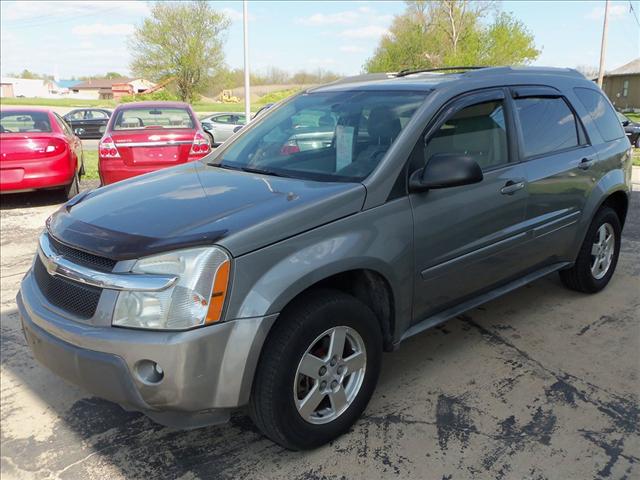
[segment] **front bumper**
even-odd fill
[[[58,309],[46,302],[30,272],[23,281],[17,302],[26,338],[37,360],[58,375],[100,397],[117,403],[129,410],[141,411],[159,423],[179,427],[195,427],[226,421],[231,410],[248,403],[254,373],[263,343],[276,315],[235,320],[182,332],[156,332],[93,325],[68,318]],[[158,381],[148,381],[140,367],[146,361],[156,362],[162,369],[163,377]]]

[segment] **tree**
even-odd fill
[[[404,13],[395,17],[387,35],[383,36],[374,54],[364,65],[364,70],[370,72],[386,72],[407,69],[432,68],[451,66],[480,65],[526,64],[536,59],[541,51],[536,49],[533,36],[526,28],[523,23],[507,13],[497,13],[496,3],[487,1],[483,2],[466,0],[441,0],[431,1],[418,0],[406,2],[408,7]],[[493,16],[493,21],[489,23],[482,21]]]
[[[145,19],[141,26],[137,27],[130,41],[133,57],[130,69],[137,75],[147,77],[154,81],[160,81],[173,76],[178,96],[184,101],[193,102],[206,87],[211,77],[223,64],[224,57],[222,49],[225,34],[229,25],[229,19],[223,14],[213,9],[207,1],[195,1],[174,3],[156,2],[151,8],[151,17]]]

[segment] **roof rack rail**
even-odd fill
[[[422,69],[414,69],[416,70],[406,69],[402,70],[395,74],[396,77],[401,77],[417,73],[435,72],[446,71],[454,71],[477,70],[487,68],[491,68],[486,66],[455,66],[451,67],[428,68]]]

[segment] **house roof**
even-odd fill
[[[124,77],[126,78],[108,79],[91,79],[77,84],[73,86],[73,89],[111,89],[113,84],[128,83],[134,79]]]
[[[70,88],[82,82],[75,80],[60,80],[56,83],[62,88]]]
[[[640,74],[640,57],[639,57],[624,65],[620,67],[609,72],[607,72],[605,76],[616,76],[625,75]]]

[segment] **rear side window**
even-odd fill
[[[593,120],[597,129],[605,141],[611,141],[623,137],[624,133],[618,120],[614,110],[604,96],[599,92],[595,90],[586,88],[575,88],[574,92]]]
[[[194,128],[193,120],[189,111],[183,108],[130,108],[119,111],[113,124],[113,130],[157,129],[174,129],[179,128],[190,129]]]
[[[562,98],[552,98],[532,97],[515,100],[516,112],[522,131],[522,145],[525,157],[531,157],[550,153],[578,146],[579,142],[578,126],[574,114]]]

